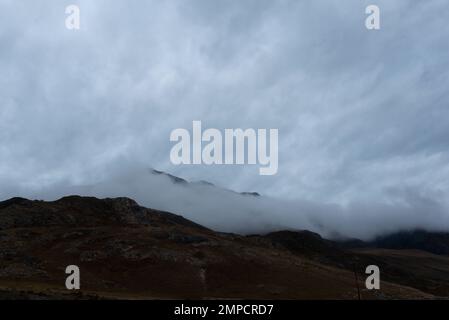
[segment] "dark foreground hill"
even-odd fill
[[[359,286],[362,299],[423,299],[449,296],[449,257],[418,250],[396,250],[365,247],[359,243],[356,249],[324,239],[318,235],[307,231],[283,231],[262,235],[245,236],[215,232],[175,214],[144,208],[129,198],[101,199],[71,196],[53,202],[35,201],[19,198],[14,198],[0,203],[0,298],[28,298],[32,299],[51,298],[85,299],[108,298],[137,299],[194,298],[301,299],[357,299]],[[368,264],[377,264],[381,270],[381,289],[376,291],[364,289],[365,269]],[[69,265],[78,265],[81,271],[81,291],[72,292],[65,289],[65,268]]]

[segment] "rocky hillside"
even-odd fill
[[[0,299],[28,298],[32,299],[53,298],[84,299],[110,298],[133,299],[177,298],[326,299],[357,299],[359,286],[362,299],[381,299],[404,298],[420,299],[449,296],[449,257],[420,251],[361,248],[351,249],[307,231],[284,231],[261,235],[244,236],[216,232],[176,215],[142,207],[129,198],[101,199],[71,196],[53,202],[35,201],[19,198],[14,198],[0,203]],[[364,290],[365,267],[369,264],[377,264],[381,269],[382,277],[381,291]],[[81,291],[72,292],[65,289],[65,267],[73,264],[79,266],[81,273]]]

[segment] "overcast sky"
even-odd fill
[[[135,168],[154,168],[194,180],[206,180],[237,191],[255,191],[274,197],[340,204],[382,202],[389,204],[419,199],[424,203],[444,203],[449,194],[449,2],[445,0],[298,1],[253,0],[235,1],[188,0],[180,1],[58,1],[32,1],[0,0],[0,198],[26,194],[56,185],[90,185]],[[257,166],[175,166],[170,163],[170,131],[176,128],[191,128],[192,120],[202,120],[203,127],[226,128],[279,128],[279,172],[273,176],[259,176]],[[76,3],[81,8],[81,31],[70,31],[65,28],[65,6]],[[371,32],[365,28],[365,6],[376,3],[381,9],[381,30]]]

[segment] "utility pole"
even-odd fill
[[[359,285],[357,273],[356,266],[356,264],[353,264],[353,268],[355,277],[356,285],[358,296],[358,300],[361,300],[360,288]]]

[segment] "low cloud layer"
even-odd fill
[[[284,200],[262,195],[258,196],[247,194],[243,194],[216,186],[204,181],[189,181],[176,182],[166,174],[155,174],[152,169],[126,169],[116,176],[92,185],[78,186],[68,186],[65,182],[46,189],[38,188],[19,191],[20,195],[30,198],[54,200],[64,196],[73,194],[100,197],[129,197],[135,199],[140,205],[179,214],[187,218],[217,231],[239,233],[243,234],[264,233],[279,230],[310,230],[318,233],[325,237],[334,239],[357,238],[367,240],[377,236],[403,230],[425,229],[432,231],[449,231],[448,208],[432,199],[425,198],[411,190],[406,194],[397,195],[397,202],[387,204],[380,201],[372,201],[360,203],[355,202],[344,206],[336,203],[318,202],[302,200]]]
[[[140,2],[95,0],[65,1],[47,0],[28,2],[0,0],[0,198],[18,196],[53,197],[56,190],[72,193],[80,186],[97,186],[93,193],[105,196],[131,196],[141,203],[181,213],[213,227],[225,230],[248,231],[276,225],[318,230],[326,222],[326,232],[337,232],[362,237],[390,228],[419,226],[449,230],[447,202],[449,195],[449,54],[448,2],[444,0],[418,1],[413,0],[343,1],[251,0],[228,2],[198,0],[190,1],[150,1]],[[191,128],[192,120],[201,120],[206,128],[279,128],[279,170],[276,176],[259,176],[257,166],[173,166],[169,159],[169,133],[176,128]],[[217,190],[202,196],[202,186],[194,192],[174,187],[172,195],[136,174],[149,167],[157,168],[193,180],[207,180],[229,189],[240,191],[257,191],[271,198],[228,198]],[[65,6],[74,3],[81,8],[81,31],[70,31],[65,28]],[[381,31],[368,31],[364,24],[366,6],[374,3],[381,8]]]

